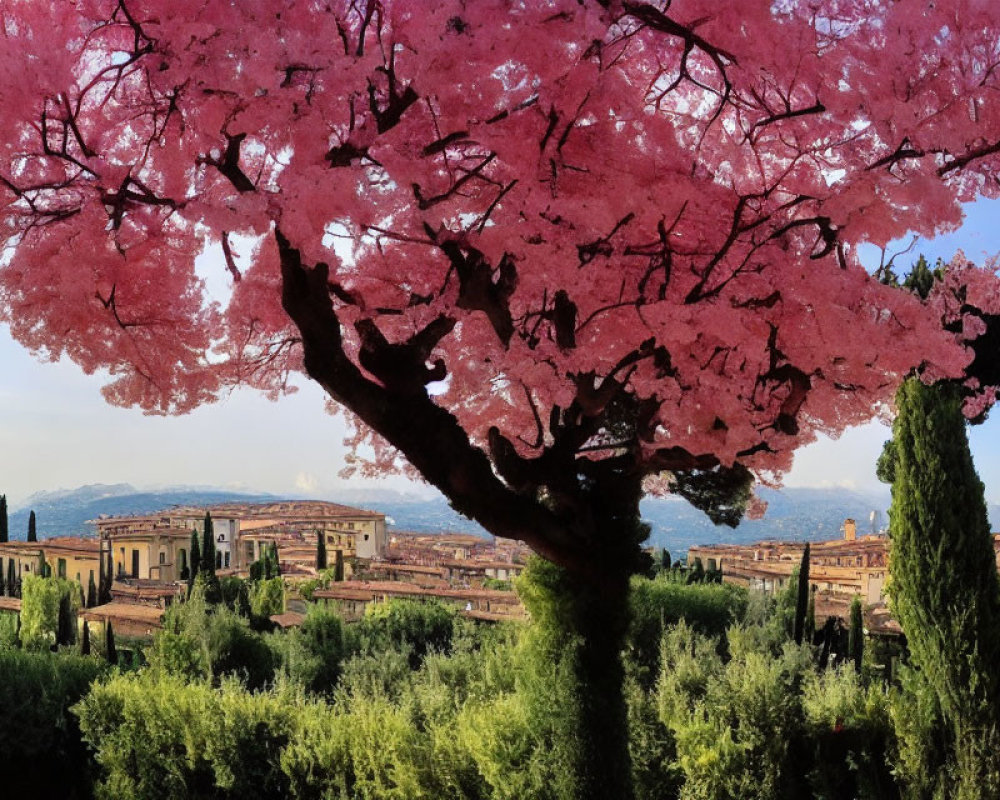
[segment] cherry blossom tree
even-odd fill
[[[1000,186],[1000,9],[973,1],[755,0],[727,7],[705,0],[479,0],[475,1],[86,0],[44,6],[27,0],[0,3],[0,193],[2,317],[18,340],[36,353],[110,371],[107,400],[160,413],[183,413],[238,382],[280,396],[296,372],[317,380],[375,450],[367,469],[388,470],[404,460],[467,514],[498,535],[519,538],[567,570],[576,598],[583,668],[596,687],[618,684],[628,576],[642,565],[639,501],[644,488],[679,493],[723,522],[739,518],[753,478],[779,480],[798,444],[871,418],[915,366],[933,377],[962,376],[973,355],[967,346],[999,310],[993,274],[956,261],[947,290],[924,303],[871,277],[857,261],[856,246],[959,226],[961,203]],[[621,691],[592,692],[587,796],[624,796]],[[207,301],[193,259],[214,249],[232,277],[233,295],[225,308]],[[993,394],[988,369],[970,380],[970,413],[982,413]]]

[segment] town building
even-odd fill
[[[888,539],[880,536],[856,536],[854,525],[845,525],[845,539],[810,543],[810,584],[819,591],[848,598],[859,595],[866,604],[883,603],[888,572]],[[688,565],[700,559],[704,568],[709,571],[721,570],[724,581],[767,591],[776,591],[783,588],[801,561],[805,543],[800,541],[765,541],[747,545],[701,545],[689,548]]]
[[[97,583],[100,572],[99,554],[100,546],[98,539],[90,537],[53,537],[35,542],[11,541],[0,543],[0,575],[6,583],[13,567],[13,573],[18,580],[29,574],[37,574],[43,557],[53,576],[78,581],[85,593],[91,577]]]
[[[314,557],[317,535],[325,535],[329,555],[340,549],[345,558],[378,558],[384,553],[387,542],[384,514],[321,501],[280,501],[265,504],[227,503],[204,507],[182,506],[147,515],[103,517],[94,521],[100,537],[111,548],[115,577],[171,582],[179,580],[184,566],[190,563],[190,543],[192,534],[203,537],[206,511],[211,513],[217,568],[221,570],[245,570],[263,555],[272,542],[288,549],[287,556]]]
[[[478,589],[459,589],[446,587],[425,587],[412,583],[396,581],[350,581],[332,584],[326,589],[317,589],[313,595],[315,600],[334,604],[348,621],[360,618],[369,605],[385,602],[394,598],[401,598],[425,600],[433,599],[458,607],[460,613],[473,618],[494,621],[504,619],[510,620],[526,618],[527,614],[517,595],[512,591],[502,591]]]

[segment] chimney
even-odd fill
[[[843,527],[844,535],[844,539],[848,541],[854,541],[856,538],[856,523],[854,519],[848,518],[844,522]]]

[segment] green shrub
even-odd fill
[[[10,648],[0,648],[0,764],[5,766],[2,781],[4,797],[57,797],[86,796],[91,770],[89,760],[74,717],[68,709],[88,691],[91,684],[107,667],[101,660],[63,653],[31,652]]]
[[[335,688],[341,671],[341,665],[345,655],[345,648],[343,623],[339,615],[321,606],[311,605],[301,626],[284,634],[276,634],[278,643],[284,645],[282,652],[286,674],[309,691],[315,693],[329,693]]]
[[[370,605],[362,619],[348,628],[348,648],[365,654],[378,653],[388,649],[399,650],[405,649],[409,655],[411,668],[416,669],[428,652],[446,652],[450,649],[454,628],[456,612],[437,601],[424,601],[404,599],[393,599],[386,602]]]
[[[95,757],[103,772],[96,790],[99,797],[117,800],[152,800],[160,798],[287,798],[288,781],[280,766],[281,754],[291,737],[304,700],[292,691],[250,693],[236,681],[223,681],[219,686],[154,671],[115,676],[94,688],[73,710],[78,716],[85,741],[95,750]]]
[[[631,621],[626,645],[631,668],[639,670],[637,674],[645,685],[656,677],[661,636],[665,630],[683,620],[692,629],[706,635],[722,636],[729,626],[742,618],[748,603],[748,593],[744,589],[728,584],[684,584],[671,581],[666,575],[653,579],[634,577],[631,584],[630,605]]]
[[[65,608],[71,619],[75,619],[76,613],[80,607],[78,583],[59,578],[45,578],[27,573],[22,580],[21,641],[24,648],[32,650],[42,650],[51,648],[56,644],[59,631],[60,605]],[[65,635],[72,635],[68,630]]]

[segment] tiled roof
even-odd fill
[[[81,616],[87,621],[104,621],[110,618],[113,622],[120,621],[137,622],[158,627],[162,625],[163,610],[154,607],[130,603],[113,602],[103,605],[81,610]]]

